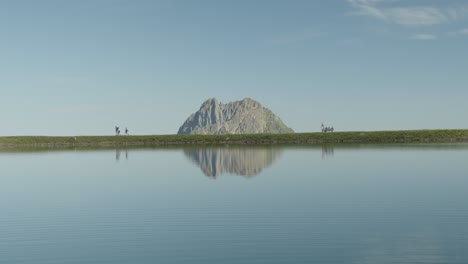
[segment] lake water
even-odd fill
[[[16,151],[0,151],[0,263],[204,263],[464,263],[468,263],[468,144],[444,144],[436,145],[253,147],[162,148],[147,149]]]

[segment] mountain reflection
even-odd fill
[[[252,177],[260,173],[265,168],[271,165],[281,157],[283,151],[281,148],[271,147],[206,147],[208,148],[194,149],[185,149],[184,152],[187,158],[189,159],[199,166],[205,175],[212,178],[217,178],[223,174],[233,174],[248,177]]]

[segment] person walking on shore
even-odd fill
[[[126,126],[125,131],[125,135],[128,135],[129,130],[128,129]]]

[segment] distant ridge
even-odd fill
[[[224,104],[219,102],[216,98],[212,98],[205,101],[197,112],[191,114],[178,131],[178,134],[211,134],[215,135],[220,134],[256,134],[260,133],[273,134],[294,133],[294,131],[283,123],[279,117],[275,115],[272,111],[264,107],[258,102],[249,98]]]

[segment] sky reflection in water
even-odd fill
[[[468,263],[468,229],[465,225],[468,221],[468,144],[444,145],[343,146],[227,147],[97,150],[49,150],[36,152],[0,151],[0,210],[0,254],[6,263],[318,263]]]

